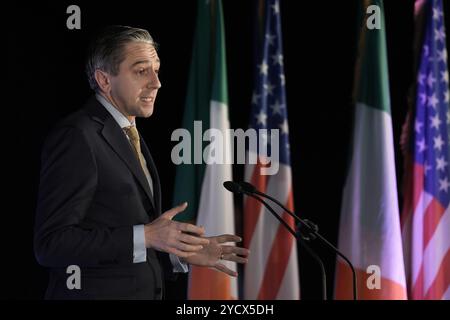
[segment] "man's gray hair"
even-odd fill
[[[148,43],[157,48],[157,45],[147,30],[125,26],[115,25],[104,28],[91,42],[88,51],[86,66],[86,72],[91,89],[97,92],[99,88],[98,84],[95,78],[95,71],[99,69],[114,75],[118,75],[120,63],[125,59],[124,48],[127,43],[132,42],[143,42]]]

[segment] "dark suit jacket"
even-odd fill
[[[35,230],[35,255],[40,264],[50,268],[49,283],[45,298],[56,299],[157,299],[162,298],[163,280],[163,268],[169,277],[171,273],[170,259],[166,255],[147,248],[147,262],[133,264],[133,225],[151,223],[161,212],[161,191],[158,173],[146,144],[141,137],[141,148],[153,180],[154,195],[152,197],[148,183],[130,143],[113,117],[93,96],[83,109],[75,113],[57,125],[47,139],[43,148]],[[68,265],[78,265],[81,269],[81,289],[68,290],[66,282],[70,274],[65,273]]]

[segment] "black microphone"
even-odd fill
[[[319,256],[313,252],[313,250],[305,243],[303,238],[299,237],[297,233],[284,221],[266,201],[253,193],[248,192],[246,188],[242,188],[240,184],[232,181],[226,181],[222,184],[227,190],[234,193],[240,194],[242,193],[254,198],[262,203],[277,220],[295,237],[319,265],[321,270],[322,282],[322,296],[323,300],[327,300],[326,295],[327,290],[326,287],[326,275],[325,268],[323,262]]]
[[[311,222],[305,219],[303,220],[299,218],[299,217],[289,210],[280,202],[276,199],[268,195],[257,190],[256,187],[249,183],[244,181],[238,183],[232,182],[235,189],[242,190],[239,192],[243,192],[247,194],[256,194],[272,201],[278,205],[298,222],[301,226],[305,227],[308,231],[309,235],[307,236],[301,233],[302,237],[306,240],[315,239],[314,231],[317,231],[317,226]]]
[[[302,237],[306,240],[313,240],[317,237],[330,248],[338,255],[342,257],[347,263],[352,270],[353,284],[353,300],[357,300],[357,284],[356,273],[352,264],[348,258],[342,253],[332,244],[326,239],[318,233],[318,226],[312,222],[308,220],[300,218],[292,212],[276,199],[268,195],[257,190],[255,186],[247,182],[241,182],[237,183],[242,191],[247,194],[256,194],[260,196],[264,197],[274,202],[295,219],[299,223],[301,227],[306,227],[309,233],[309,237]]]
[[[243,189],[242,188],[238,183],[231,181],[225,181],[223,184],[224,187],[229,191],[233,193],[237,193],[238,194],[243,193]]]
[[[247,192],[251,193],[255,193],[259,194],[260,193],[256,188],[256,187],[249,183],[244,181],[238,183],[234,183],[240,186],[238,187],[240,187]]]

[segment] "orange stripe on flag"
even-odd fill
[[[403,300],[407,299],[406,288],[396,282],[386,278],[381,277],[381,284],[380,289],[369,289],[367,285],[367,280],[372,275],[365,272],[367,271],[355,268],[357,281],[358,300]],[[336,281],[335,298],[339,300],[349,300],[353,299],[352,274],[351,270],[343,261],[338,261],[336,268]]]
[[[189,287],[189,299],[194,300],[233,300],[238,298],[230,295],[231,289],[231,282],[229,276],[221,272],[212,269],[200,267],[192,266],[190,271],[191,275]],[[195,286],[190,285],[195,282]]]

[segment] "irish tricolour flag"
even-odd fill
[[[194,222],[200,226],[205,226],[206,236],[225,234],[234,234],[234,220],[233,197],[223,186],[224,181],[232,180],[231,153],[231,147],[230,140],[227,136],[229,127],[225,43],[224,25],[221,0],[197,0],[197,19],[187,97],[183,121],[183,127],[189,131],[192,137],[198,136],[195,128],[194,121],[201,121],[201,127],[214,135],[214,130],[220,130],[219,136],[223,137],[222,143],[217,142],[208,146],[208,143],[199,146],[201,150],[201,159],[198,159],[198,150],[194,147],[193,163],[180,165],[177,169],[174,198],[174,205],[187,201],[189,205],[185,213],[180,216],[182,220]],[[238,299],[236,279],[214,269],[192,266],[190,272],[188,294],[188,299]],[[229,268],[236,271],[236,264],[228,261],[223,263]],[[211,145],[219,147],[215,151]]]
[[[355,81],[355,108],[352,150],[346,183],[344,188],[340,222],[339,241],[339,249],[352,261],[357,273],[358,299],[406,299],[406,289],[398,204],[392,123],[390,104],[387,56],[383,4],[381,0],[365,1],[361,15],[366,16],[367,5],[377,5],[380,9],[378,18],[380,19],[379,29],[369,29],[365,20],[362,24],[361,29],[359,52]],[[342,260],[338,259],[336,267],[335,294],[336,299],[352,299],[352,279],[350,270]]]

